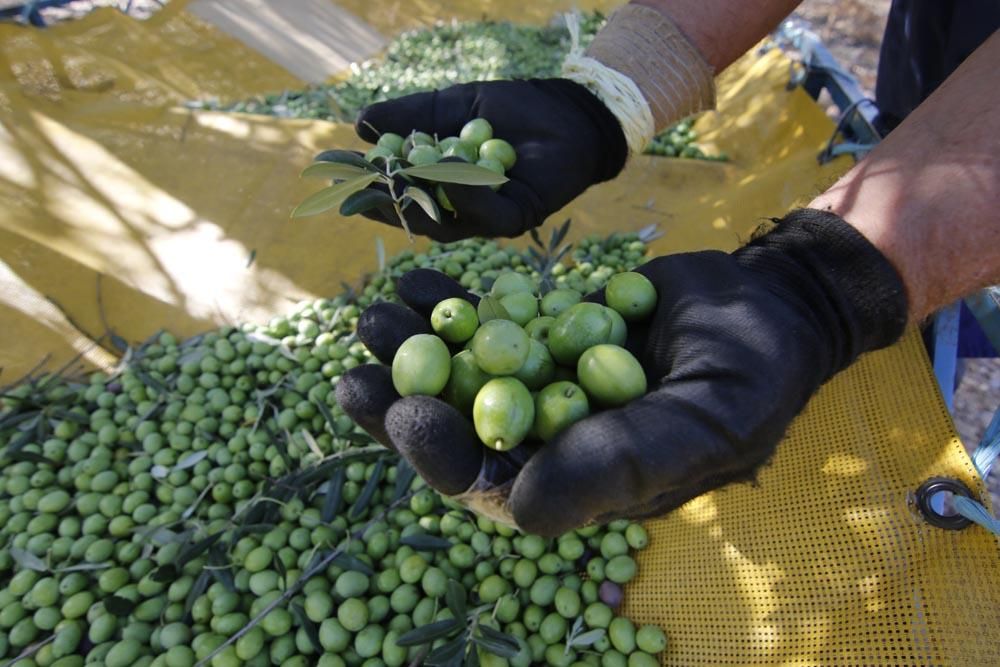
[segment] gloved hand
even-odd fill
[[[630,326],[627,346],[644,367],[651,391],[621,408],[598,412],[576,423],[542,446],[520,446],[505,454],[488,451],[478,440],[470,423],[452,407],[433,397],[397,398],[386,367],[368,365],[344,375],[336,390],[341,406],[365,428],[406,457],[430,484],[446,494],[463,493],[462,501],[475,497],[468,489],[500,495],[513,520],[525,531],[551,537],[594,520],[660,515],[705,492],[731,482],[750,480],[771,455],[786,429],[821,384],[865,352],[887,346],[900,337],[907,319],[907,302],[901,278],[884,256],[850,225],[831,213],[806,209],[789,213],[773,231],[731,254],[709,251],[659,257],[638,268],[659,290],[654,316],[643,326]],[[411,333],[430,330],[425,318],[439,298],[464,294],[464,290],[435,272],[412,272],[399,281],[399,295],[414,309],[384,303],[366,310],[359,323],[359,335],[382,361],[389,362],[396,347]]]
[[[559,78],[461,84],[439,91],[415,94],[369,106],[359,116],[355,128],[361,138],[374,144],[380,133],[392,132],[405,136],[415,129],[443,138],[457,135],[465,123],[479,116],[488,120],[494,128],[494,135],[511,143],[517,152],[517,162],[506,174],[510,180],[495,191],[485,186],[442,185],[457,214],[453,217],[447,214],[439,225],[416,207],[407,208],[407,222],[412,232],[446,242],[474,236],[495,237],[514,237],[542,224],[545,219],[592,185],[616,177],[625,163],[627,149],[621,126],[604,104],[584,87],[568,80]],[[391,205],[369,211],[364,215],[394,226],[401,226]]]

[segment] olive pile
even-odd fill
[[[233,111],[293,117],[320,118],[342,122],[354,122],[361,109],[373,103],[418,92],[441,89],[456,83],[505,79],[558,77],[562,61],[570,47],[570,38],[563,22],[559,20],[548,26],[520,25],[505,21],[454,21],[405,32],[395,38],[380,57],[352,66],[348,78],[335,84],[275,94],[236,103],[225,108]],[[597,12],[581,14],[581,43],[588,44],[605,20],[604,16]]]
[[[373,359],[353,333],[360,310],[377,300],[394,298],[394,280],[418,265],[439,268],[477,288],[511,270],[536,278],[549,260],[490,242],[470,240],[397,255],[354,292],[299,304],[292,313],[264,324],[225,327],[182,342],[165,332],[130,350],[128,363],[112,374],[93,373],[80,379],[48,374],[0,391],[0,657],[19,667],[249,665],[389,666],[434,660],[429,653],[465,652],[487,665],[653,664],[666,639],[657,627],[636,628],[618,613],[625,584],[637,573],[633,553],[649,541],[641,525],[622,521],[569,533],[554,541],[516,533],[475,515],[430,490],[399,457],[374,442],[339,409],[332,391],[343,371]],[[644,243],[632,234],[581,243],[581,262],[569,262],[558,278],[587,282],[595,273],[614,272],[642,258]]]
[[[724,153],[713,155],[706,154],[697,144],[698,137],[697,132],[693,129],[690,119],[676,124],[654,137],[644,152],[648,154],[666,157],[690,158],[714,161],[728,161],[728,156]]]
[[[570,48],[569,34],[562,20],[555,20],[548,26],[519,25],[504,21],[450,22],[402,33],[390,43],[383,56],[352,66],[349,77],[336,84],[274,94],[235,103],[221,108],[230,111],[303,118],[313,118],[353,123],[362,109],[371,104],[418,92],[441,89],[457,83],[500,80],[559,77],[561,64]],[[653,155],[726,161],[726,155],[710,156],[699,148],[690,121],[684,121],[656,136],[645,152]],[[580,16],[581,45],[586,46],[606,21],[601,12],[586,12]]]
[[[449,298],[438,303],[431,313],[431,326],[436,334],[417,334],[405,340],[392,361],[392,378],[399,395],[438,395],[472,419],[477,433],[485,445],[500,451],[510,450],[527,438],[547,441],[572,424],[589,415],[592,407],[615,408],[643,395],[648,385],[641,364],[623,347],[627,334],[627,321],[638,322],[648,319],[656,305],[656,289],[645,276],[631,271],[612,275],[605,289],[606,305],[582,301],[583,294],[571,288],[553,289],[539,298],[536,282],[523,273],[505,272],[496,277],[489,296],[481,299],[478,309],[462,298]],[[465,348],[453,354],[448,345]]]

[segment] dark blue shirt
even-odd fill
[[[925,99],[981,44],[1000,27],[1000,0],[893,0],[881,49],[876,89],[876,101],[880,110],[879,129],[884,135],[893,128]],[[998,83],[1000,83],[1000,63],[998,63]]]

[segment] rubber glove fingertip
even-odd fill
[[[389,367],[373,364],[366,364],[351,369],[342,375],[335,389],[335,396],[338,404],[350,418],[382,444],[394,450],[397,449],[385,430],[385,417],[390,407],[399,399],[399,395],[394,388]]]
[[[390,366],[399,347],[405,340],[414,335],[433,333],[428,321],[412,310],[400,304],[388,302],[378,302],[364,310],[359,317],[356,329],[358,336],[378,360]]]
[[[484,448],[480,443],[470,422],[451,406],[437,399],[426,396],[410,396],[394,403],[387,413],[385,422],[387,434],[396,445],[401,453],[428,484],[445,495],[455,495],[466,491],[476,479],[482,466]]]

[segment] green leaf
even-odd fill
[[[14,561],[23,569],[33,570],[39,572],[47,572],[48,568],[45,562],[36,555],[16,547],[10,547],[9,552]]]
[[[335,162],[316,162],[302,171],[300,177],[314,177],[327,179],[346,180],[370,173],[370,170],[354,165]]]
[[[467,592],[463,584],[453,579],[448,579],[445,600],[448,608],[452,613],[455,618],[465,618],[467,613],[467,606],[466,602]]]
[[[322,655],[325,650],[320,641],[319,634],[317,627],[305,612],[304,607],[298,603],[293,603],[290,607],[293,614],[304,629],[310,643],[317,654]]]
[[[571,220],[567,219],[559,228],[552,231],[549,248],[550,251],[555,250],[566,236],[570,228]]]
[[[435,222],[440,223],[441,219],[440,211],[433,197],[423,190],[413,186],[407,186],[404,191],[404,197],[408,198],[417,203],[427,216],[434,220]]]
[[[455,161],[457,162],[441,162],[432,164],[413,166],[402,169],[399,173],[430,181],[483,186],[498,185],[508,182],[508,178],[493,171],[477,165]]]
[[[544,250],[545,249],[545,245],[542,241],[536,229],[533,228],[529,230],[529,234],[534,243]]]
[[[396,481],[393,495],[392,502],[398,501],[407,491],[416,475],[416,471],[409,463],[406,459],[401,459],[397,465],[397,470]]]
[[[377,171],[376,167],[357,153],[353,151],[335,149],[324,151],[315,157],[314,162],[326,162],[343,164],[352,166],[369,171]]]
[[[171,582],[180,576],[177,569],[173,564],[167,564],[156,569],[150,574],[150,578],[154,581],[160,583],[164,583]]]
[[[353,193],[346,198],[340,206],[340,214],[344,216],[349,216],[362,213],[381,206],[392,206],[393,201],[391,196],[381,190],[371,189],[364,189]]]
[[[384,459],[379,458],[376,463],[371,475],[362,489],[357,499],[348,512],[348,518],[353,520],[361,516],[368,506],[380,482],[384,465]]]
[[[509,320],[510,316],[508,312],[497,298],[490,296],[486,296],[481,299],[477,308],[478,317],[481,324],[494,319],[505,319]]]
[[[568,645],[574,648],[585,648],[591,646],[602,639],[605,635],[605,630],[601,628],[597,628],[580,634],[571,639]]]
[[[213,567],[210,571],[211,575],[224,586],[227,591],[232,592],[236,592],[235,581],[232,572],[227,569],[222,569],[219,567]]]
[[[174,471],[179,471],[194,467],[195,465],[208,456],[208,450],[201,450],[190,454],[181,459],[173,468]]]
[[[219,531],[189,546],[179,553],[177,557],[177,563],[182,567],[195,558],[202,554],[218,541],[222,537],[223,532]]]
[[[461,626],[460,622],[456,619],[447,619],[418,627],[403,634],[396,641],[397,645],[403,647],[420,645],[432,642],[440,638],[446,637]]]
[[[6,458],[14,462],[26,462],[49,465],[55,467],[56,465],[53,461],[41,455],[31,452],[21,450],[17,450],[5,455]]]
[[[331,560],[331,564],[334,564],[344,569],[357,571],[369,576],[374,576],[374,570],[363,561],[352,555],[345,553],[340,553]]]
[[[110,568],[114,564],[110,561],[107,561],[99,563],[84,563],[63,568],[53,569],[53,573],[61,574],[66,573],[84,571],[93,571]]]
[[[334,472],[332,477],[327,484],[325,495],[321,512],[321,520],[327,523],[333,520],[338,513],[341,505],[343,485],[346,477],[344,468],[340,467]]]
[[[505,658],[511,658],[515,656],[519,653],[520,649],[516,644],[513,648],[507,643],[483,636],[481,637],[473,637],[473,641],[488,652],[494,655]]]
[[[514,650],[515,654],[521,649],[515,637],[495,629],[487,625],[478,625],[479,629],[483,637],[498,643],[503,644],[509,648]],[[507,658],[512,656],[503,656]]]
[[[411,546],[418,551],[425,551],[446,550],[451,548],[452,544],[449,539],[426,534],[416,533],[400,538],[400,544]]]
[[[185,601],[185,606],[184,617],[189,619],[195,601],[204,593],[208,586],[210,575],[207,570],[203,570],[195,581]]]
[[[106,610],[111,614],[117,616],[128,616],[138,604],[126,598],[114,595],[104,598],[103,603]]]
[[[291,212],[291,218],[297,218],[316,215],[337,207],[351,194],[366,187],[379,178],[379,173],[371,173],[326,188],[308,197]]]
[[[449,667],[453,666],[460,667],[462,663],[463,654],[467,646],[466,636],[461,636],[448,643],[441,646],[430,653],[424,660],[424,664],[439,667]]]

